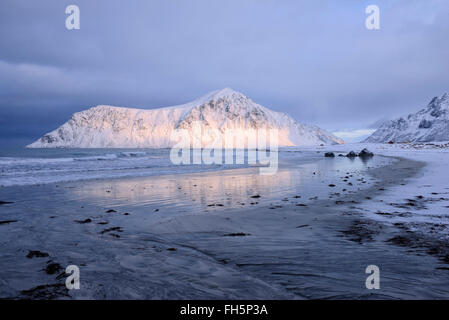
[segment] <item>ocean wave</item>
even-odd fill
[[[0,164],[1,166],[12,165],[19,165],[38,164],[49,164],[53,163],[70,162],[74,160],[73,158],[17,158],[7,157],[4,157],[0,158]]]
[[[118,158],[118,155],[116,154],[104,154],[106,155],[90,156],[83,157],[77,158],[73,158],[74,161],[99,161],[110,160],[114,160]]]
[[[39,150],[18,150],[17,155],[8,155],[8,157],[0,157],[0,186],[29,185],[71,181],[112,178],[138,176],[149,176],[165,174],[176,174],[188,172],[196,172],[212,170],[228,169],[234,166],[220,165],[196,165],[190,164],[176,165],[171,162],[169,153],[162,150],[141,151],[137,150],[110,150],[106,151],[76,150],[50,150],[54,153],[44,153]],[[242,167],[242,165],[235,165],[235,167]]]
[[[148,153],[143,151],[135,151],[131,152],[120,152],[119,156],[122,157],[143,157],[148,155]]]

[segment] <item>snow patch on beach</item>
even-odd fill
[[[391,224],[406,224],[411,231],[431,232],[440,238],[449,238],[449,189],[447,166],[449,159],[449,143],[445,142],[427,143],[384,144],[364,143],[350,144],[332,147],[332,151],[344,153],[354,150],[356,153],[366,147],[377,155],[396,157],[401,157],[425,163],[425,165],[419,174],[408,179],[402,184],[398,184],[393,187],[389,187],[379,196],[375,197],[371,200],[358,205],[358,209],[371,219]],[[319,148],[327,150],[330,148]]]

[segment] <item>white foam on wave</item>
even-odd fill
[[[74,161],[74,158],[22,158],[4,157],[0,157],[0,167],[1,165],[4,169],[4,166],[13,165],[19,165],[40,164],[49,164],[54,163],[69,162]]]
[[[114,160],[118,158],[118,155],[116,154],[105,154],[107,155],[92,156],[82,157],[72,159],[75,161],[99,161],[110,160]]]
[[[176,174],[188,172],[193,172],[213,170],[218,170],[223,167],[219,165],[208,166],[194,165],[175,165],[171,162],[167,153],[139,151],[118,151],[109,150],[113,152],[106,153],[94,154],[83,151],[70,152],[58,151],[60,157],[46,158],[42,157],[42,154],[32,154],[36,157],[0,157],[0,186],[6,187],[10,186],[31,185],[73,181],[127,177],[152,176],[166,174]]]

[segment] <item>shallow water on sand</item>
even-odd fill
[[[207,166],[195,165],[175,165],[170,160],[170,149],[13,149],[9,150],[0,150],[0,186],[30,185],[98,179],[117,178],[145,176],[156,176],[164,174],[170,174],[216,170],[227,168],[243,167],[240,165],[211,165]]]
[[[384,165],[392,161],[378,156],[370,160],[352,159],[341,157],[331,159],[323,158],[322,154],[314,152],[281,152],[278,171],[273,175],[260,175],[258,167],[210,171],[215,167],[203,166],[195,169],[200,172],[190,172],[182,173],[182,168],[176,168],[176,174],[156,174],[152,171],[150,176],[143,177],[139,176],[110,179],[94,179],[86,181],[59,182],[40,185],[4,187],[0,189],[3,198],[18,200],[16,207],[23,203],[33,203],[36,207],[47,206],[47,196],[51,194],[51,202],[55,201],[54,196],[61,197],[65,203],[77,202],[84,206],[88,205],[112,208],[124,206],[136,208],[141,206],[143,211],[150,211],[146,218],[158,219],[181,214],[201,214],[208,212],[246,208],[252,206],[281,206],[284,198],[296,197],[298,204],[310,202],[310,200],[327,199],[334,194],[353,193],[370,185],[369,178],[359,184],[357,180],[367,168]],[[345,182],[340,181],[340,177],[347,174],[352,176]],[[166,154],[164,160],[169,161]]]
[[[400,293],[409,287],[399,270],[403,270],[400,264],[406,262],[409,269],[422,272],[427,267],[413,257],[409,260],[400,249],[384,245],[372,247],[345,239],[340,231],[354,220],[332,212],[340,198],[356,196],[380,182],[365,173],[370,168],[384,166],[398,160],[376,156],[368,162],[340,157],[328,159],[314,152],[288,152],[281,156],[278,174],[271,176],[260,175],[257,167],[170,175],[56,183],[0,188],[0,200],[15,203],[0,205],[1,220],[11,222],[0,225],[0,297],[113,298],[161,299],[166,298],[216,299],[249,298],[337,298],[348,297],[365,298],[371,295],[364,287],[364,265],[381,260],[395,272],[387,273],[387,289],[376,296],[399,298],[408,295]],[[81,290],[68,292],[59,286],[64,283],[64,275],[58,277],[69,264],[79,265],[81,272]],[[30,249],[48,253],[48,257],[27,258]],[[45,270],[52,262],[61,265],[55,274],[50,274]],[[437,281],[428,285],[440,288]]]

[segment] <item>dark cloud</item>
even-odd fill
[[[425,105],[433,97],[449,90],[449,40],[449,2],[442,0],[421,0],[375,1],[381,8],[381,30],[369,31],[364,27],[365,7],[373,1],[316,1],[232,0],[228,1],[202,0],[177,1],[173,0],[138,0],[127,2],[116,0],[49,1],[2,0],[0,6],[0,144],[17,139],[30,141],[61,124],[74,112],[99,104],[107,104],[147,108],[184,103],[215,89],[231,87],[246,94],[257,102],[273,109],[287,112],[300,121],[315,123],[331,130],[360,129],[380,118],[391,117],[414,111]],[[81,11],[81,30],[71,31],[65,29],[65,6],[77,4]]]

